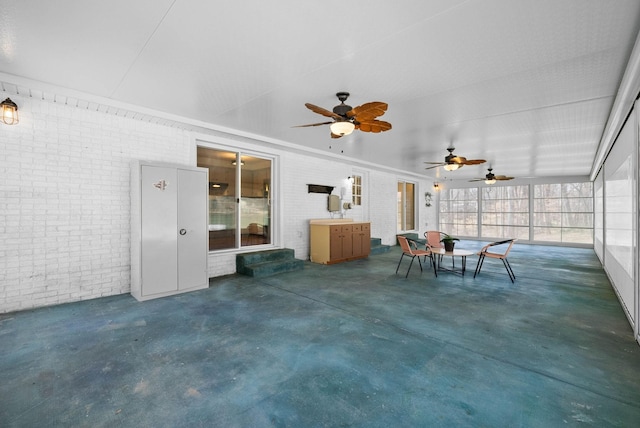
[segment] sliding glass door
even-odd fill
[[[209,168],[209,250],[212,251],[268,244],[272,243],[272,234],[271,221],[272,159],[239,152],[198,147],[197,160],[198,167]]]

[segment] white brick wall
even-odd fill
[[[350,169],[348,165],[314,157],[291,153],[287,153],[282,156],[282,181],[283,215],[285,220],[283,226],[283,241],[285,247],[294,249],[297,258],[307,260],[309,256],[309,219],[330,218],[330,213],[327,209],[328,194],[308,193],[308,184],[334,186],[333,194],[339,195],[340,188],[343,180],[350,176]]]
[[[333,194],[340,195],[340,190],[348,176],[353,175],[353,169],[350,164],[291,153],[282,156],[283,189],[282,196],[284,200],[284,246],[295,249],[297,258],[309,259],[309,219],[320,218],[330,218],[330,214],[327,210],[327,194],[308,193],[307,184],[317,184],[335,186]],[[433,206],[428,208],[424,207],[424,191],[432,191],[433,182],[381,171],[369,170],[369,183],[362,183],[369,188],[364,192],[368,197],[368,210],[372,237],[381,238],[384,245],[396,245],[397,205],[397,180],[405,180],[417,183],[418,193],[418,223],[420,233],[426,231],[426,223],[436,228],[437,208]],[[347,210],[347,217],[351,216]]]
[[[129,217],[129,186],[130,160],[138,158],[185,163],[189,161],[190,139],[187,132],[142,122],[12,95],[12,99],[19,104],[21,119],[19,125],[0,127],[0,167],[4,175],[0,187],[0,227],[3,237],[0,253],[0,311],[4,312],[130,292]]]
[[[18,126],[0,126],[0,168],[4,174],[0,186],[0,231],[3,237],[0,252],[0,313],[130,292],[130,161],[134,159],[189,164],[193,162],[194,137],[190,132],[165,126],[18,96],[10,95],[20,107],[21,120]],[[307,184],[335,185],[334,194],[340,194],[340,188],[354,171],[350,164],[307,155],[275,151],[280,157],[280,200],[273,200],[282,209],[281,245],[294,249],[298,259],[309,259],[309,218],[329,218],[326,194],[308,193]],[[373,236],[382,238],[384,244],[395,244],[396,222],[396,184],[398,179],[416,180],[391,173],[369,170],[369,212]],[[235,273],[235,252],[223,252],[209,255],[209,272],[211,277]],[[435,225],[435,207],[425,210],[422,195],[418,200],[421,232],[427,221]],[[431,188],[432,182],[418,181],[419,196]],[[244,142],[242,137],[232,136],[227,141],[237,140],[241,146]]]

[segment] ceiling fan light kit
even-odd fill
[[[355,126],[352,122],[346,121],[339,121],[341,122],[336,122],[330,125],[331,132],[336,135],[343,136],[351,134],[355,128]]]

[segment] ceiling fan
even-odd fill
[[[424,162],[424,163],[434,165],[424,169],[429,169],[436,168],[442,165],[446,171],[453,171],[466,165],[474,165],[481,164],[487,162],[483,159],[472,159],[470,160],[460,156],[454,155],[453,152],[455,150],[454,146],[446,149],[449,151],[449,155],[446,156],[444,162]]]
[[[514,179],[514,177],[510,177],[502,175],[494,175],[492,172],[492,168],[488,168],[488,172],[485,176],[484,178],[479,178],[471,180],[469,180],[470,182],[483,181],[487,184],[493,184],[497,181],[504,181]]]
[[[339,138],[345,135],[349,135],[354,129],[359,129],[360,131],[378,133],[390,130],[393,126],[388,122],[375,119],[384,114],[388,107],[387,103],[381,102],[370,102],[354,108],[344,103],[350,94],[347,92],[338,92],[336,95],[341,103],[333,108],[333,112],[306,102],[305,106],[312,111],[321,115],[335,119],[332,121],[296,126],[294,127],[307,127],[323,125],[330,125],[331,133],[331,138]]]

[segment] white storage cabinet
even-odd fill
[[[131,294],[140,301],[201,289],[208,287],[208,271],[207,266],[208,244],[208,170],[204,168],[136,161],[132,164],[131,179]]]

